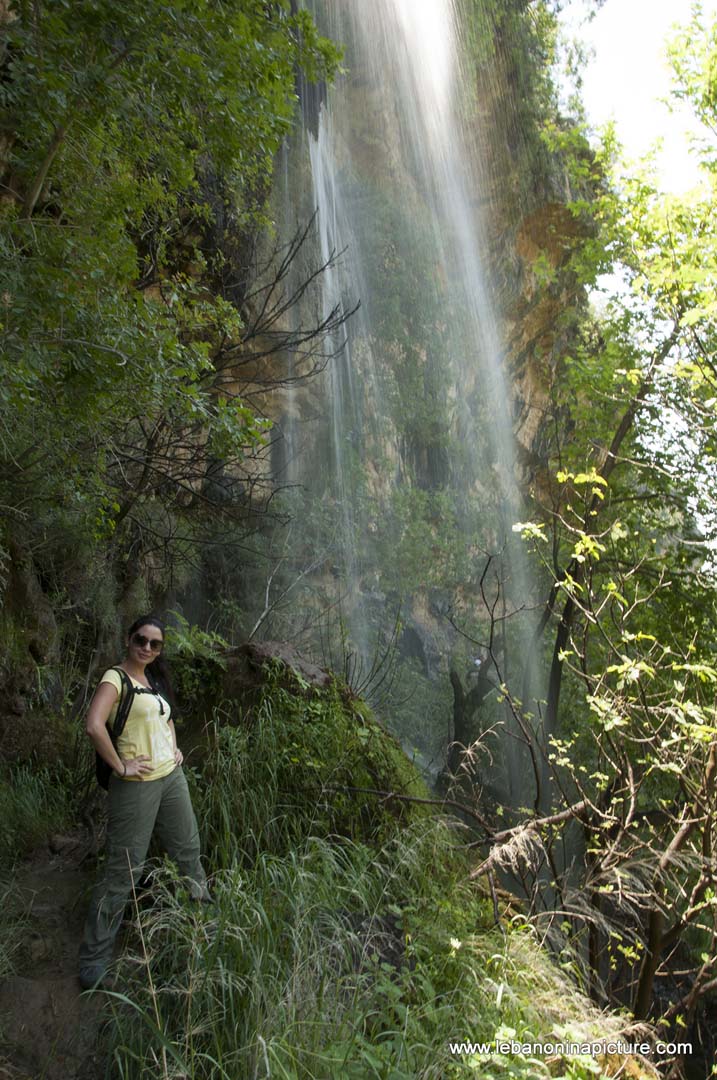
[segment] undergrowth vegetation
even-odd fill
[[[459,831],[447,821],[406,803],[398,815],[377,797],[372,815],[356,811],[360,829],[337,831],[334,825],[347,822],[347,807],[333,814],[330,778],[342,775],[354,751],[324,737],[333,721],[335,731],[348,730],[347,717],[361,730],[351,704],[343,704],[344,726],[334,723],[342,707],[336,689],[309,692],[308,700],[275,685],[265,694],[251,727],[222,725],[211,740],[201,773],[193,773],[194,799],[210,864],[215,907],[192,906],[170,868],[159,864],[152,875],[149,898],[139,898],[112,1002],[114,1016],[107,1074],[124,1078],[165,1077],[218,1078],[273,1077],[294,1080],[447,1078],[475,1075],[491,1077],[556,1075],[546,1065],[518,1058],[452,1055],[449,1042],[494,1040],[501,1031],[531,1040],[552,1030],[569,1030],[590,1038],[607,1033],[604,1019],[596,1029],[591,1010],[536,947],[521,919],[507,912],[507,927],[496,926],[493,902],[468,876],[468,862]],[[601,1070],[593,1061],[561,1060],[560,1075],[578,1080]],[[301,786],[312,771],[323,776],[324,791]],[[308,741],[297,741],[300,702]]]
[[[425,816],[424,805],[384,797],[390,792],[409,797],[428,797],[428,791],[396,740],[378,724],[365,704],[353,698],[345,686],[337,682],[322,690],[309,686],[293,673],[289,681],[278,667],[269,678],[258,708],[243,712],[233,704],[216,714],[219,720],[211,730],[212,751],[204,760],[194,799],[205,829],[205,848],[216,867],[226,866],[235,856],[240,841],[248,857],[265,850],[281,853],[308,835],[334,835],[378,843],[393,834],[398,826]]]
[[[73,789],[69,774],[62,768],[53,771],[45,767],[34,767],[26,765],[4,767],[0,773],[0,861],[4,865],[29,854],[38,846],[43,843],[51,832],[60,832],[73,816]]]

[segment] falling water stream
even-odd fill
[[[369,649],[371,617],[365,600],[380,588],[381,567],[371,566],[371,539],[385,527],[394,493],[413,487],[451,492],[456,506],[462,508],[465,536],[448,538],[478,552],[501,552],[504,581],[503,603],[515,610],[529,593],[528,574],[511,525],[520,518],[521,499],[516,475],[509,389],[503,369],[501,342],[485,259],[485,230],[480,211],[482,179],[470,97],[474,81],[463,67],[460,16],[453,0],[314,0],[310,5],[322,31],[346,46],[345,71],[331,87],[316,119],[303,132],[309,160],[306,202],[318,210],[317,225],[322,263],[341,252],[341,258],[322,275],[321,315],[340,304],[347,310],[360,301],[360,309],[341,330],[331,349],[341,352],[322,375],[329,448],[320,467],[315,456],[298,471],[310,497],[332,506],[341,589],[345,591],[348,629],[358,651]],[[436,528],[457,528],[447,521]]]

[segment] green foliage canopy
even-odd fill
[[[39,520],[74,530],[80,543],[107,541],[125,523],[145,532],[152,517],[155,543],[192,530],[185,511],[199,501],[212,461],[239,462],[262,446],[267,425],[232,391],[217,362],[218,343],[238,339],[244,326],[238,304],[220,285],[226,258],[212,240],[218,222],[231,221],[238,243],[268,225],[265,207],[274,156],[291,123],[296,103],[295,80],[299,68],[311,79],[329,78],[339,58],[336,48],[318,34],[307,12],[292,13],[288,4],[241,0],[216,4],[201,0],[134,2],[44,0],[12,5],[5,30],[1,100],[4,111],[4,194],[0,214],[3,272],[0,287],[2,500],[16,523]]]
[[[663,1022],[688,1026],[702,997],[714,989],[717,924],[714,848],[717,813],[717,733],[714,723],[717,622],[714,554],[717,417],[717,306],[713,300],[717,266],[714,69],[717,62],[717,39],[698,14],[672,47],[678,94],[707,126],[701,152],[703,183],[681,197],[665,195],[649,162],[640,167],[623,165],[611,131],[592,160],[579,136],[554,127],[545,133],[550,145],[572,156],[574,186],[591,182],[595,197],[575,199],[572,212],[590,221],[586,240],[572,256],[572,269],[582,286],[600,286],[601,275],[612,272],[610,295],[590,309],[565,313],[578,328],[548,409],[554,469],[541,494],[543,521],[520,523],[552,584],[540,627],[549,654],[547,700],[540,705],[547,733],[550,788],[585,840],[584,896],[563,927],[595,996],[603,999],[620,983],[638,1017],[656,1016],[660,980],[669,978],[680,949],[681,988],[663,1008]],[[554,874],[560,901],[570,906],[568,879]]]

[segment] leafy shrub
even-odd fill
[[[227,641],[219,634],[191,624],[178,611],[171,611],[172,623],[167,630],[167,653],[172,665],[172,676],[175,689],[181,702],[190,709],[199,696],[203,697],[215,696],[219,689],[219,679],[225,664],[222,654],[229,646]]]

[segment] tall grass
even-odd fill
[[[327,808],[318,800],[283,790],[281,755],[267,752],[281,743],[280,718],[264,710],[261,729],[251,737],[240,730],[225,729],[216,740],[195,791],[196,804],[215,867],[212,883],[217,905],[209,911],[188,901],[170,867],[160,866],[154,872],[153,906],[135,910],[136,931],[120,965],[120,991],[114,994],[115,1021],[107,1076],[146,1080],[246,1080],[271,1077],[283,1080],[406,1080],[477,1076],[547,1077],[547,1065],[493,1060],[482,1062],[451,1056],[448,1040],[490,1040],[501,1027],[532,1038],[557,1022],[586,1023],[586,1006],[552,970],[520,933],[505,935],[493,926],[492,907],[470,882],[454,830],[441,819],[405,821],[377,846],[325,832]],[[594,1076],[580,1063],[568,1062],[561,1073],[565,1078]]]
[[[530,1041],[560,1023],[587,1038],[590,1016],[586,1006],[522,933],[504,935],[489,926],[484,902],[471,887],[448,879],[445,862],[453,859],[452,838],[438,821],[432,830],[402,836],[375,853],[349,841],[338,846],[323,838],[308,838],[300,851],[282,856],[264,855],[248,871],[235,865],[215,877],[217,907],[210,917],[181,899],[167,869],[158,872],[156,906],[140,915],[144,945],[127,954],[122,965],[127,991],[118,1008],[113,1058],[116,1075],[128,1078],[181,1077],[209,1080],[275,1077],[296,1080],[447,1078],[476,1075],[477,1063],[450,1056],[448,1040],[492,1040],[500,1028]],[[478,1076],[550,1076],[547,1064],[496,1060],[482,1063]],[[591,1075],[581,1063],[566,1063],[561,1076],[578,1078]],[[590,1029],[590,1038],[607,1034],[605,1021]],[[164,1053],[166,1069],[157,1069]]]
[[[0,984],[16,970],[18,959],[22,953],[23,943],[22,933],[28,921],[28,914],[19,901],[19,897],[11,882],[4,878],[0,878],[0,909],[3,914],[0,924]]]
[[[19,765],[5,768],[0,772],[0,860],[5,866],[27,854],[47,839],[50,833],[62,830],[71,821],[73,796],[68,775],[63,771],[53,772],[46,768]]]

